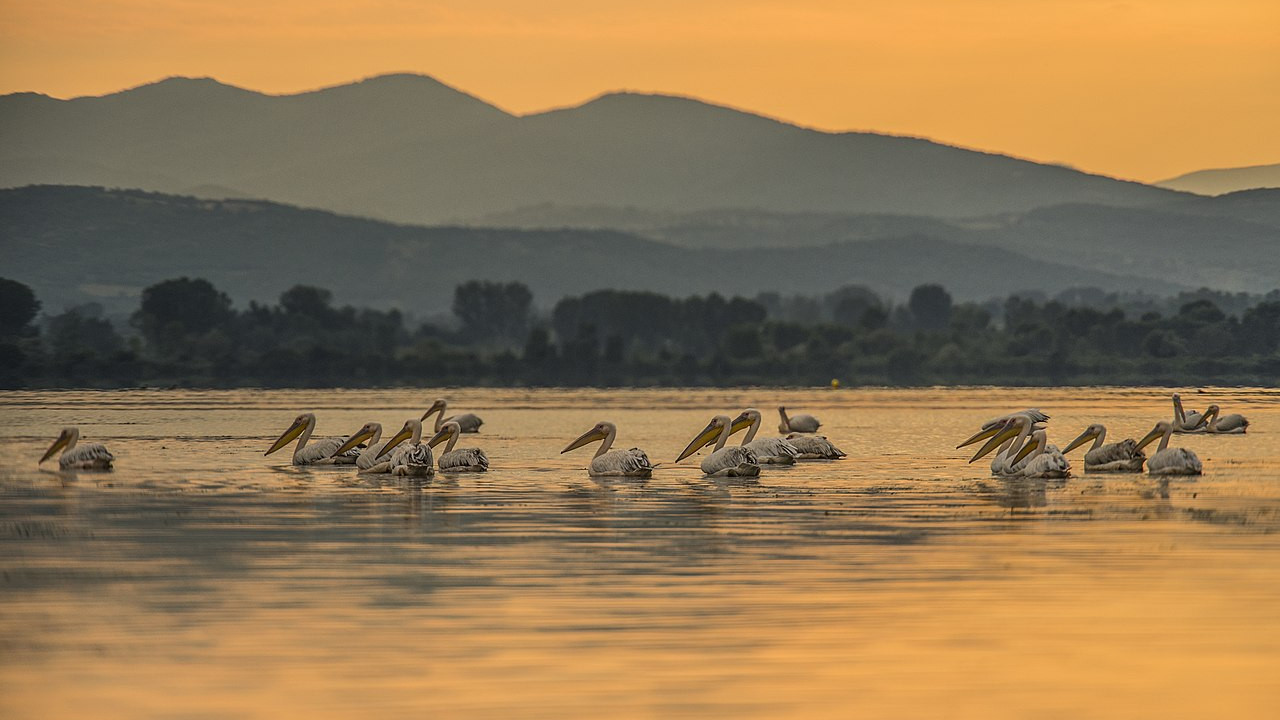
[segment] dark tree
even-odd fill
[[[912,292],[909,299],[908,306],[918,327],[927,330],[938,330],[948,327],[952,310],[952,299],[945,289],[938,285],[928,284],[916,287]]]
[[[0,337],[18,335],[29,325],[40,309],[40,303],[30,288],[24,284],[7,278],[0,278]]]
[[[286,291],[280,296],[280,306],[288,314],[307,317],[320,321],[327,321],[333,318],[335,313],[331,306],[332,294],[329,290],[311,286],[297,285]]]
[[[163,351],[170,351],[177,347],[190,335],[204,333],[232,319],[231,302],[227,295],[219,291],[207,280],[183,278],[160,282],[143,290],[140,309],[134,314],[134,322],[148,342]]]
[[[462,322],[466,331],[476,338],[483,340],[517,341],[524,336],[529,323],[532,294],[527,286],[519,282],[501,283],[482,281],[470,281],[456,287],[452,308],[453,312]]]

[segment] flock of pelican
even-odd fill
[[[1018,411],[989,420],[958,448],[986,440],[969,463],[996,452],[991,462],[992,474],[1005,477],[1065,478],[1072,468],[1065,455],[1092,441],[1084,456],[1084,471],[1141,473],[1145,467],[1151,475],[1199,475],[1203,465],[1193,451],[1167,446],[1174,433],[1242,434],[1250,424],[1241,414],[1221,415],[1219,405],[1209,405],[1203,414],[1183,409],[1180,396],[1173,394],[1174,418],[1160,421],[1141,439],[1107,443],[1107,427],[1092,423],[1062,450],[1048,442],[1046,428],[1049,417],[1038,409]],[[454,447],[463,433],[478,433],[483,421],[473,413],[447,415],[447,401],[438,398],[417,420],[412,418],[384,442],[382,424],[369,421],[349,436],[311,440],[317,423],[314,413],[301,413],[266,451],[267,456],[293,444],[292,465],[353,465],[358,473],[427,477],[437,472],[486,472],[491,464],[483,449]],[[839,460],[847,455],[817,431],[822,423],[810,415],[788,415],[784,407],[778,407],[780,436],[756,438],[764,421],[759,410],[750,407],[733,418],[717,413],[674,460],[678,464],[708,446],[714,446],[699,464],[704,474],[714,477],[757,477],[763,466],[813,460]],[[588,466],[589,476],[649,478],[656,466],[642,449],[613,450],[618,428],[611,422],[601,421],[563,449],[561,455],[599,441],[600,445]],[[61,450],[58,463],[61,470],[110,470],[115,457],[100,443],[80,444],[78,428],[66,427],[38,462],[43,463]],[[432,434],[424,441],[424,423],[434,415]],[[1160,443],[1149,459],[1143,449],[1158,439]],[[728,444],[733,435],[745,430],[739,445]],[[437,460],[433,448],[446,444]]]
[[[1145,467],[1150,475],[1200,475],[1204,469],[1201,461],[1192,450],[1167,446],[1174,433],[1243,434],[1250,422],[1240,414],[1221,416],[1218,404],[1210,405],[1204,413],[1184,410],[1179,394],[1172,395],[1174,412],[1172,420],[1161,420],[1140,440],[1127,439],[1106,444],[1107,427],[1099,423],[1091,424],[1062,450],[1048,443],[1045,427],[1050,418],[1038,409],[1028,409],[995,418],[987,422],[972,436],[956,447],[961,448],[985,439],[985,443],[970,460],[970,464],[996,450],[991,463],[991,474],[1004,477],[1064,478],[1069,476],[1071,467],[1065,455],[1092,440],[1092,444],[1084,456],[1085,472],[1141,473]],[[1158,438],[1159,444],[1151,457],[1147,458],[1144,449]]]

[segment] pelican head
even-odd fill
[[[1047,438],[1046,433],[1042,430],[1033,432],[1032,441],[1025,444],[1013,458],[1011,461],[1011,466],[1015,466],[1025,458],[1034,452],[1044,447],[1047,443]]]
[[[1005,442],[1017,436],[1021,433],[1023,425],[1031,421],[1029,417],[1019,415],[1007,419],[979,435],[984,437],[989,436],[990,438],[984,446],[970,459],[970,463],[974,462],[987,454]],[[976,437],[967,443],[975,441],[982,437]]]
[[[61,449],[74,446],[79,437],[79,433],[77,427],[65,427],[61,431],[58,437],[38,462],[38,464],[42,463],[57,453]]]
[[[422,425],[420,420],[410,419],[404,425],[384,446],[375,459],[375,463],[390,454],[396,445],[414,436],[421,437],[421,429]]]
[[[1152,430],[1137,443],[1136,450],[1141,450],[1150,443],[1172,432],[1172,424],[1168,421],[1161,421],[1156,423]]]
[[[757,410],[753,408],[748,408],[733,420],[730,426],[729,434],[732,435],[744,429],[749,427],[753,424],[760,421],[761,417],[761,413]]]
[[[593,442],[605,440],[611,433],[615,432],[615,428],[613,424],[607,421],[603,421],[598,423],[591,429],[572,442],[561,451],[561,454],[580,448]]]
[[[710,422],[690,443],[674,462],[679,462],[695,453],[703,447],[717,441],[722,433],[727,433],[732,424],[727,416],[720,415],[713,418]]]
[[[315,416],[311,413],[304,413],[296,417],[291,425],[273,444],[263,455],[269,455],[279,450],[287,445],[294,440],[305,431],[308,426],[315,424]]]
[[[375,422],[369,422],[364,425],[334,452],[333,456],[339,456],[373,437],[376,434],[380,434],[382,428],[380,424]]]
[[[1093,439],[1100,437],[1105,433],[1105,426],[1095,423],[1090,425],[1084,430],[1080,436],[1070,442],[1062,452],[1065,454]]]
[[[446,408],[446,400],[438,397],[421,417],[419,421],[424,421],[433,414],[437,412],[443,412]]]
[[[453,437],[457,437],[461,433],[461,428],[459,424],[455,422],[447,422],[442,425],[441,429],[437,432],[427,441],[427,445],[432,448]]]

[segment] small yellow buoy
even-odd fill
[[[840,382],[837,378],[833,378],[830,383],[831,389],[838,389],[840,386]]]

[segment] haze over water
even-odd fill
[[[346,434],[375,419],[390,433],[431,404],[435,391],[161,391],[0,393],[0,717],[91,717],[760,717],[1273,717],[1280,693],[1280,391],[1235,389],[1183,395],[1196,410],[1214,402],[1253,421],[1247,436],[1174,436],[1205,461],[1204,477],[1163,483],[1142,475],[1084,475],[1081,451],[1070,455],[1076,477],[1063,481],[1003,481],[953,447],[993,415],[1036,405],[1051,415],[1049,438],[1062,446],[1094,420],[1107,423],[1110,440],[1140,436],[1171,412],[1166,389],[975,389],[899,390],[457,390],[446,393],[458,410],[483,416],[483,431],[459,444],[486,448],[494,470],[484,475],[438,476],[427,483],[358,477],[352,468],[292,468],[286,451],[264,458],[261,453],[300,411],[317,412],[319,436]],[[706,480],[693,460],[669,463],[712,415],[758,406],[772,435],[778,403],[817,415],[848,460],[765,470],[758,483]],[[592,481],[584,471],[594,449],[559,455],[567,443],[605,418],[618,424],[620,447],[642,446],[661,466],[650,481]],[[36,461],[63,425],[79,425],[85,442],[105,442],[118,458],[114,473],[71,476],[36,469]]]

